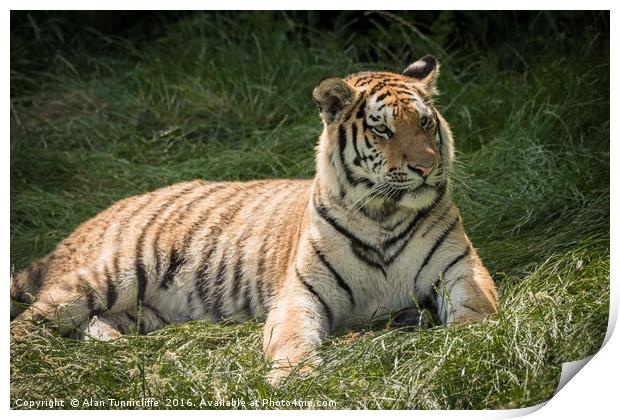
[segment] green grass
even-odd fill
[[[176,398],[198,402],[237,398],[249,401],[267,399],[333,400],[338,408],[517,408],[541,403],[554,395],[563,362],[590,356],[599,349],[606,331],[609,300],[609,35],[592,24],[568,39],[565,31],[542,37],[524,28],[520,45],[513,52],[471,45],[451,47],[443,41],[442,25],[421,38],[408,19],[378,18],[363,37],[351,35],[344,21],[331,31],[302,26],[280,13],[237,15],[196,15],[166,25],[165,31],[149,42],[90,34],[100,48],[92,50],[76,41],[70,48],[55,48],[63,22],[29,23],[20,29],[38,34],[34,40],[13,36],[11,52],[11,263],[16,271],[50,250],[78,224],[120,198],[188,179],[234,180],[313,177],[314,145],[322,127],[310,93],[320,77],[369,69],[401,70],[418,55],[434,52],[442,63],[440,108],[454,130],[458,152],[454,192],[469,234],[500,289],[502,307],[498,316],[479,323],[407,333],[378,325],[360,327],[361,336],[351,343],[344,331],[330,337],[320,351],[325,361],[309,379],[291,378],[282,389],[271,388],[263,379],[269,368],[261,354],[261,324],[215,325],[200,322],[171,326],[147,336],[134,336],[108,343],[73,341],[37,330],[28,342],[15,342],[11,348],[11,399],[103,399]]]

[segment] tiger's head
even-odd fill
[[[325,126],[318,145],[317,168],[320,177],[333,194],[338,195],[350,205],[378,211],[384,206],[403,207],[418,210],[426,208],[445,194],[453,158],[452,136],[448,126],[433,104],[439,67],[437,60],[431,56],[426,56],[412,64],[401,74],[385,72],[363,72],[343,78],[331,77],[321,80],[312,93]]]

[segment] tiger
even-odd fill
[[[11,337],[24,337],[34,324],[49,323],[62,335],[78,334],[85,339],[112,340],[131,333],[147,334],[169,324],[194,320],[242,322],[256,320],[263,322],[263,352],[271,368],[265,380],[277,387],[295,370],[306,376],[321,363],[320,348],[328,335],[377,321],[398,320],[397,325],[427,325],[429,317],[444,325],[483,319],[498,312],[498,297],[495,284],[465,232],[460,214],[451,197],[451,175],[454,159],[454,141],[450,127],[435,105],[440,63],[430,54],[412,63],[401,74],[384,71],[365,71],[342,77],[332,76],[321,79],[312,92],[323,126],[315,152],[316,172],[313,180],[189,181],[120,200],[78,227],[51,252],[11,279]]]

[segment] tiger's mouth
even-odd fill
[[[413,181],[405,183],[392,183],[386,182],[382,184],[381,189],[384,195],[388,198],[393,199],[397,201],[401,199],[406,195],[409,194],[415,197],[423,193],[431,191],[435,189],[434,187],[430,185],[425,182],[420,182]]]

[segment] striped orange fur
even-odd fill
[[[186,182],[120,201],[82,224],[51,253],[11,279],[11,332],[17,338],[35,322],[52,322],[63,335],[81,331],[85,336],[108,340],[133,331],[147,333],[170,323],[199,319],[244,321],[253,318],[264,319],[264,353],[275,364],[268,380],[277,385],[296,363],[304,361],[303,373],[319,361],[315,353],[325,336],[339,327],[352,327],[414,306],[414,316],[422,309],[430,309],[442,323],[480,319],[497,311],[496,288],[464,231],[460,215],[450,196],[450,175],[453,159],[453,138],[447,122],[432,103],[439,66],[433,57],[427,56],[409,66],[404,73],[364,72],[343,79],[334,77],[322,80],[313,92],[325,126],[317,146],[317,172],[313,180],[264,180],[248,182]]]

